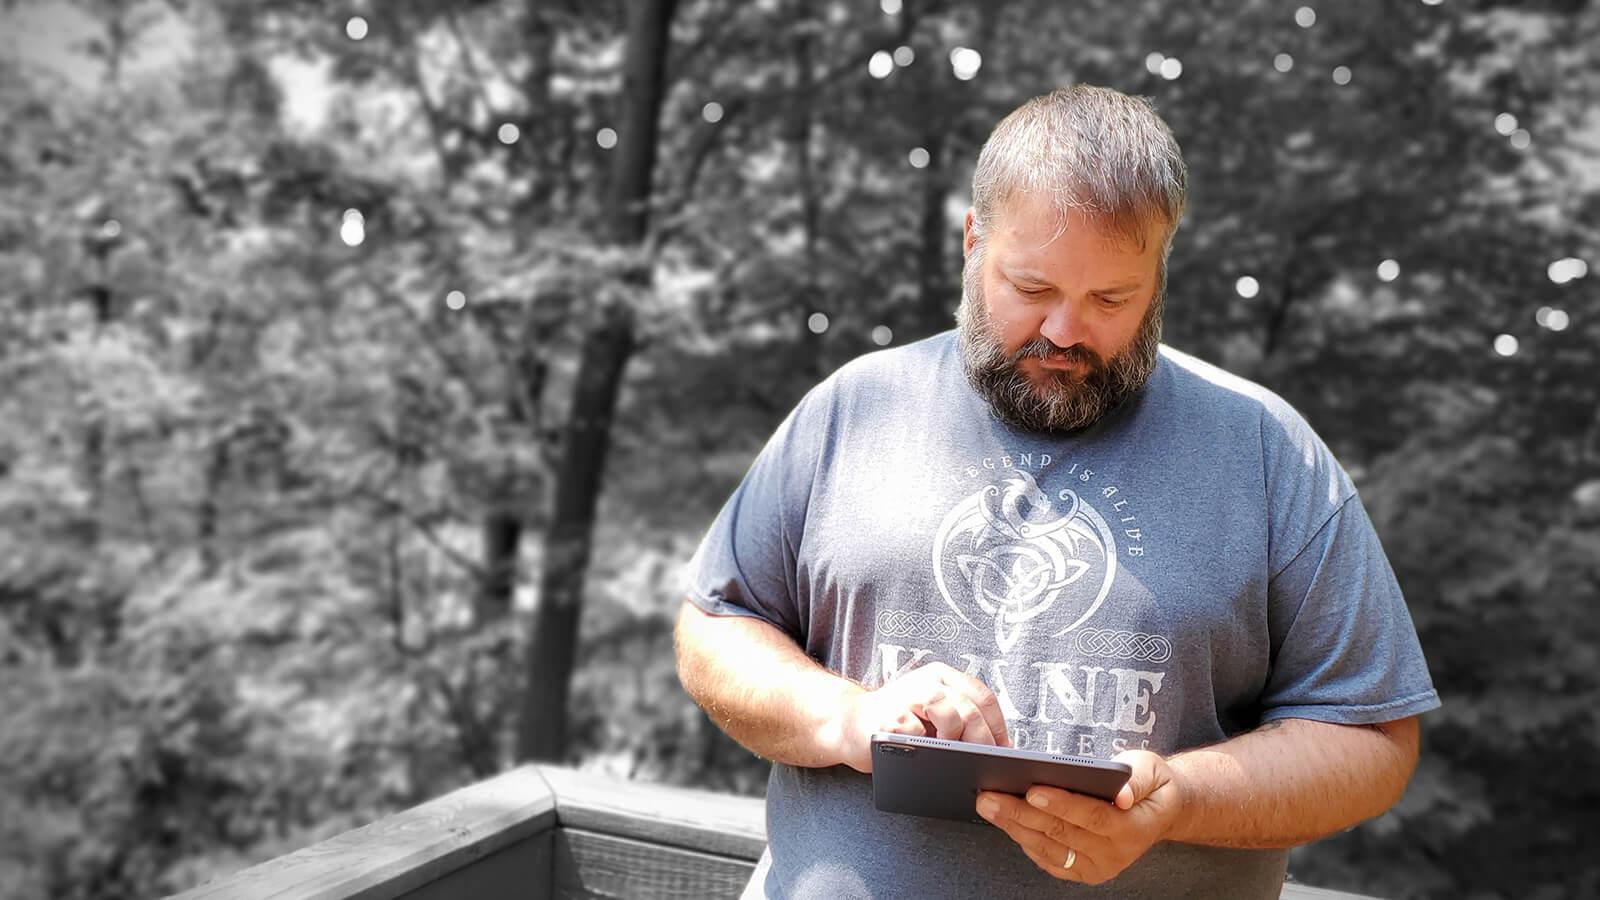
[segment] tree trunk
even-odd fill
[[[483,575],[475,597],[474,625],[479,627],[504,619],[512,609],[518,565],[518,553],[524,522],[519,511],[508,502],[498,504],[485,515],[482,527],[482,556],[484,563]],[[515,480],[507,479],[501,483],[508,488],[515,485]]]
[[[532,618],[527,649],[525,699],[517,746],[519,760],[560,760],[567,747],[569,685],[575,661],[586,570],[591,554],[592,531],[609,439],[609,431],[624,369],[634,349],[634,310],[621,302],[599,311],[599,321],[589,329],[582,342],[573,397],[555,477],[552,515],[544,539],[537,608]],[[624,5],[628,19],[628,44],[622,112],[606,208],[605,234],[620,245],[639,245],[647,233],[668,33],[677,0],[642,0]],[[628,276],[644,284],[650,275],[643,267]]]
[[[230,467],[232,435],[227,431],[217,436],[211,448],[203,471],[202,494],[197,508],[196,539],[203,576],[209,578],[216,574],[220,562],[218,542],[221,506],[219,497]]]
[[[795,98],[791,104],[790,135],[796,154],[796,178],[802,212],[803,252],[804,256],[803,289],[797,293],[798,321],[805,322],[813,312],[827,313],[817,277],[821,268],[818,257],[821,214],[821,198],[817,183],[813,143],[815,115],[812,99],[815,92],[812,32],[807,28],[796,28],[793,49],[793,84]],[[801,351],[803,363],[818,380],[825,374],[824,335],[812,332],[808,327],[802,338]],[[806,22],[806,12],[803,2],[796,5],[797,21]]]
[[[940,129],[929,128],[924,136],[924,148],[929,155],[928,165],[922,173],[922,202],[919,256],[919,306],[940,328],[949,326],[959,294],[952,286],[960,282],[949,278],[945,271],[945,243],[951,239],[951,230],[946,221],[946,177],[944,172],[945,150]]]

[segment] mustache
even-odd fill
[[[1082,364],[1096,368],[1105,368],[1106,363],[1097,353],[1085,346],[1078,344],[1065,348],[1059,347],[1044,337],[1037,337],[1025,343],[1012,354],[1013,362],[1029,358],[1051,359]]]

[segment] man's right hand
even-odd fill
[[[903,674],[873,691],[864,691],[844,703],[823,741],[834,744],[834,753],[847,765],[863,774],[872,772],[870,740],[872,733],[882,732],[935,737],[989,745],[1010,746],[1005,722],[994,694],[984,683],[943,663],[931,663]]]

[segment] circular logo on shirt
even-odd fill
[[[1115,575],[1116,553],[1113,535],[1105,520],[1072,490],[1044,491],[1029,472],[1012,469],[1001,483],[986,486],[957,503],[942,522],[934,541],[933,560],[936,582],[945,601],[961,620],[975,627],[992,627],[997,646],[1003,654],[1015,646],[1046,612],[1054,611],[1047,621],[1069,623],[1052,630],[1053,637],[1068,633],[1089,619],[1106,598]]]

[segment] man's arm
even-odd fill
[[[1412,772],[1418,754],[1418,731],[1415,717],[1369,726],[1349,726],[1294,719],[1276,721],[1219,744],[1180,753],[1168,759],[1147,751],[1127,751],[1116,758],[1133,766],[1133,776],[1113,804],[1041,785],[1029,789],[1026,799],[986,792],[979,795],[978,812],[1007,833],[1042,870],[1063,879],[1098,884],[1114,877],[1161,840],[1240,848],[1275,848],[1301,845],[1380,814],[1398,800]]]
[[[1182,797],[1181,813],[1165,838],[1173,841],[1242,848],[1289,847],[1315,840],[1380,814],[1400,799],[1418,758],[1419,738],[1416,717],[1368,726],[1339,725],[1300,719],[1278,719],[1226,742],[1177,754],[1167,761]]]
[[[711,616],[686,601],[681,608],[674,636],[678,675],[686,691],[730,737],[757,755],[778,762],[805,767],[824,767],[842,763],[838,710],[865,689],[820,667],[781,631],[763,620],[740,616]]]
[[[822,668],[781,631],[763,620],[741,616],[714,616],[685,601],[678,617],[675,641],[679,678],[686,690],[718,726],[754,754],[779,762],[809,768],[844,764],[863,772],[871,771],[869,737],[876,731],[935,736],[988,744],[1007,744],[1004,720],[994,695],[979,681],[940,663],[923,666],[873,691]]]

